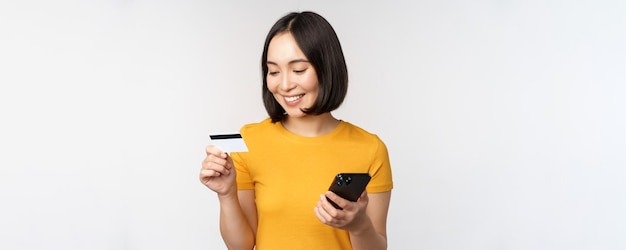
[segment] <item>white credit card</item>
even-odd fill
[[[211,144],[223,151],[228,153],[233,152],[247,152],[248,149],[240,133],[226,133],[224,134],[213,134],[209,135],[211,142]]]

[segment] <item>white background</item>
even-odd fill
[[[626,249],[626,114],[626,2],[622,1],[370,1],[139,1],[126,0],[62,1],[3,1],[0,6],[0,249],[225,249],[218,231],[218,206],[216,196],[198,182],[198,172],[210,131],[236,131],[243,124],[266,118],[260,95],[260,56],[265,35],[274,22],[289,11],[312,10],[324,15],[337,30],[347,59],[351,84],[345,104],[334,114],[379,135],[389,147],[395,183],[389,217],[389,249]]]

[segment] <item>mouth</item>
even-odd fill
[[[300,98],[304,96],[304,94],[300,94],[302,95],[292,96],[285,96],[284,99],[288,102],[290,103],[298,101]]]

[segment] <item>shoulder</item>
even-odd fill
[[[265,119],[255,123],[249,123],[242,126],[240,130],[242,137],[250,139],[257,138],[265,138],[273,136],[280,131],[280,123],[273,123],[269,117]]]
[[[368,131],[361,127],[346,121],[342,121],[344,127],[345,125],[345,128],[346,134],[350,136],[350,137],[359,138],[367,140],[379,141],[382,142],[382,141],[378,136],[378,135]]]
[[[275,123],[272,123],[270,118],[266,118],[258,122],[253,123],[249,123],[242,126],[240,130],[240,133],[248,133],[253,132],[259,130],[268,129],[266,128],[272,127],[276,125]]]
[[[372,147],[376,148],[377,151],[380,150],[386,151],[386,146],[382,139],[378,135],[367,130],[361,127],[348,122],[342,120],[344,128],[342,133],[344,138],[354,143],[362,145],[369,145]]]

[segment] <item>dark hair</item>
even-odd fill
[[[263,83],[262,90],[263,102],[272,122],[281,121],[287,117],[285,111],[275,99],[274,95],[267,89],[267,76],[268,72],[267,59],[268,48],[272,38],[281,33],[286,32],[290,32],[293,36],[296,42],[315,70],[318,77],[319,89],[317,98],[313,106],[301,111],[307,114],[317,115],[335,110],[341,105],[345,98],[348,86],[348,75],[345,60],[339,40],[333,28],[327,20],[318,14],[308,11],[303,12],[292,12],[281,18],[272,26],[266,38],[261,61]]]

